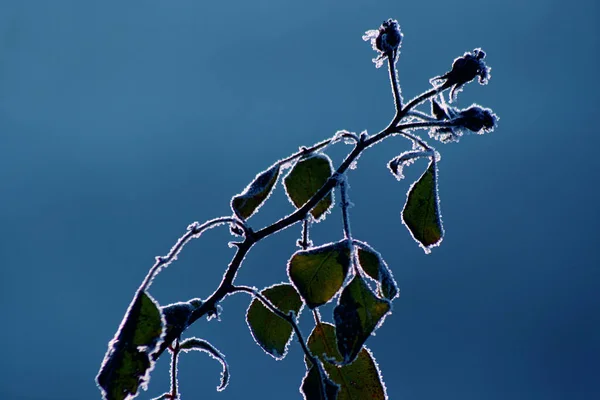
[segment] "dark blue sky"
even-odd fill
[[[598,165],[594,155],[600,142],[597,121],[600,6],[594,1],[392,1],[217,2],[148,0],[142,1],[0,1],[0,299],[2,317],[0,398],[13,400],[76,400],[100,397],[93,380],[110,341],[134,292],[157,255],[164,255],[190,222],[230,214],[229,199],[272,162],[343,129],[373,133],[385,127],[394,112],[386,71],[374,69],[372,49],[360,36],[390,17],[398,19],[405,35],[398,71],[406,99],[428,88],[428,79],[447,71],[455,57],[482,46],[493,74],[489,86],[470,85],[459,96],[461,107],[476,102],[492,109],[501,117],[498,129],[487,136],[467,136],[458,144],[440,146],[440,187],[446,238],[428,257],[412,240],[399,218],[409,181],[419,176],[426,163],[417,163],[407,171],[407,181],[397,182],[386,168],[387,161],[409,147],[402,138],[393,138],[365,153],[349,176],[353,234],[381,251],[402,289],[393,314],[368,343],[380,365],[391,399],[592,399],[600,397],[600,286]],[[183,399],[299,398],[298,388],[304,369],[300,347],[294,343],[286,360],[276,362],[255,345],[242,318],[250,298],[241,295],[226,299],[221,321],[200,321],[188,332],[212,341],[228,358],[232,376],[227,391],[216,393],[220,365],[204,354],[186,354],[180,362]],[[228,235],[224,229],[212,231],[186,247],[179,260],[160,275],[150,291],[162,304],[211,294],[233,252],[227,247]],[[262,287],[285,279],[285,266],[300,230],[293,227],[253,248],[237,282]],[[280,189],[252,223],[257,229],[292,211]],[[317,244],[341,239],[342,230],[337,210],[311,234]],[[168,389],[168,360],[161,359],[144,400]],[[349,148],[339,144],[330,154],[338,161]],[[308,312],[301,320],[306,335],[310,330]]]

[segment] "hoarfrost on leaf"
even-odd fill
[[[397,180],[401,180],[405,178],[403,172],[403,168],[408,166],[414,163],[418,158],[429,157],[433,155],[433,150],[422,150],[420,151],[407,151],[403,153],[399,156],[394,158],[388,163],[388,167]]]

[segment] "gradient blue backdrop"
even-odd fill
[[[360,36],[390,17],[399,19],[405,37],[398,69],[405,99],[427,90],[429,78],[447,71],[456,56],[481,45],[493,70],[489,86],[470,85],[460,96],[461,107],[476,102],[492,108],[502,117],[498,129],[488,136],[468,136],[458,144],[441,146],[440,183],[446,238],[428,257],[412,240],[398,217],[410,179],[417,178],[426,164],[418,163],[409,170],[407,181],[397,182],[386,169],[387,160],[407,148],[408,142],[396,137],[365,153],[350,176],[353,230],[357,238],[365,240],[382,252],[402,288],[392,316],[368,343],[381,366],[390,399],[600,399],[600,297],[599,217],[598,118],[599,7],[596,1],[360,1],[164,1],[0,0],[0,301],[1,321],[0,398],[11,400],[72,400],[100,398],[94,379],[107,347],[133,294],[156,255],[164,255],[190,222],[230,214],[229,201],[257,172],[282,157],[344,129],[374,133],[385,126],[394,112],[386,71],[375,69],[370,59],[375,55]],[[276,363],[254,344],[242,317],[250,298],[241,295],[226,299],[221,321],[200,321],[188,332],[210,340],[225,353],[231,367],[231,384],[224,393],[216,393],[220,365],[204,354],[185,355],[180,362],[183,399],[295,399],[304,368],[298,344],[293,344],[287,359]],[[150,291],[162,304],[211,294],[233,252],[227,247],[228,235],[224,229],[212,231],[185,248],[178,262],[163,272]],[[237,282],[262,287],[285,279],[285,265],[300,229],[295,226],[260,244],[251,252]],[[280,190],[252,222],[259,228],[292,210]],[[338,210],[312,231],[316,244],[339,239],[342,232]],[[160,360],[144,400],[168,389],[168,358]],[[350,147],[339,144],[331,154],[337,161]],[[310,319],[307,312],[301,320],[307,334]]]

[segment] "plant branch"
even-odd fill
[[[428,114],[415,109],[413,109],[406,114],[407,116],[411,116],[419,118],[425,121],[436,121],[438,120],[434,117]]]
[[[171,390],[170,397],[172,400],[176,400],[178,397],[178,390],[177,369],[178,357],[180,350],[180,346],[179,339],[175,339],[175,345],[172,349],[171,368]]]
[[[189,241],[194,238],[198,238],[204,231],[220,225],[231,223],[238,225],[247,235],[249,233],[249,229],[244,223],[237,219],[232,217],[220,217],[208,221],[201,225],[196,222],[189,225],[185,234],[177,240],[176,244],[171,249],[167,255],[162,257],[156,257],[156,262],[150,269],[147,275],[141,285],[139,290],[144,291],[148,289],[151,284],[154,277],[159,273],[161,269],[167,266],[176,259],[178,254]]]
[[[388,66],[390,81],[392,87],[396,112],[393,120],[393,124],[397,124],[401,120],[402,108],[402,98],[400,92],[400,88],[398,83],[397,70],[395,63],[396,57],[388,57]]]
[[[334,188],[338,181],[338,176],[345,173],[350,166],[362,153],[365,149],[381,141],[392,134],[401,134],[414,141],[418,139],[420,144],[426,148],[431,148],[417,137],[404,132],[400,132],[395,124],[390,123],[386,129],[372,136],[363,138],[355,143],[354,147],[342,162],[335,172],[325,183],[303,206],[277,221],[255,232],[234,218],[223,218],[210,221],[202,225],[233,222],[241,226],[246,232],[244,241],[237,244],[237,251],[228,266],[218,287],[201,306],[193,311],[188,320],[188,327],[200,318],[209,313],[215,313],[216,305],[229,294],[238,271],[246,255],[252,246],[264,238],[284,229],[304,219],[313,208]],[[401,118],[413,107],[438,93],[438,89],[433,89],[410,101],[400,114]],[[302,155],[325,147],[332,142],[334,138],[330,138],[305,149],[281,161],[286,162]],[[157,259],[157,263],[167,258],[169,263],[192,236],[189,232],[180,238],[167,257],[161,259]],[[158,358],[175,337],[167,335],[161,347],[154,355],[154,359]],[[152,270],[157,269],[156,264],[150,271],[149,276],[153,275]]]

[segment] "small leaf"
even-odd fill
[[[350,249],[346,239],[339,242],[327,244],[319,247],[315,247],[308,250],[297,251],[291,258],[288,263],[288,273],[290,280],[296,288],[310,309],[313,309],[326,303],[331,300],[341,287],[347,274],[350,264]]]
[[[149,375],[154,365],[152,356],[162,339],[163,323],[158,303],[146,292],[141,291],[136,293],[113,340],[109,343],[109,347],[96,380],[101,390],[103,398],[107,400],[119,400],[130,399],[136,396],[140,387],[145,389],[149,380]]]
[[[318,366],[313,365],[307,372],[307,373],[303,379],[301,386],[300,391],[303,396],[304,400],[336,400],[340,387],[328,378],[324,371],[322,370],[324,377],[323,381],[320,379],[318,371]],[[325,394],[323,391],[324,388]]]
[[[235,214],[242,219],[246,219],[253,215],[258,210],[262,204],[270,195],[279,175],[280,169],[280,164],[276,163],[268,169],[257,174],[254,180],[245,188],[243,192],[233,197],[231,201],[231,207]]]
[[[326,361],[328,359],[334,359],[339,362],[343,360],[337,348],[335,327],[327,323],[320,323],[315,326],[308,340],[308,347],[313,355],[323,361],[323,365],[330,379],[340,386],[337,400],[356,400],[360,399],[381,400],[387,399],[385,387],[378,366],[369,350],[365,346],[351,365],[337,366]],[[306,358],[307,366],[311,364]]]
[[[375,329],[382,323],[386,316],[390,311],[391,306],[389,301],[377,298],[360,275],[356,275],[348,285],[344,289],[340,297],[339,303],[334,310],[334,317],[336,329],[337,346],[343,358],[343,364],[351,363],[357,356],[365,342]]]
[[[255,340],[265,352],[278,360],[283,359],[287,352],[287,347],[292,337],[293,330],[291,325],[286,321],[274,313],[268,308],[258,299],[254,298],[249,307],[246,314],[246,321]],[[261,291],[261,294],[269,300],[277,309],[286,314],[293,311],[295,315],[299,316],[303,303],[296,289],[291,284],[277,284]]]
[[[180,344],[180,349],[185,352],[196,350],[206,352],[221,363],[223,368],[220,385],[217,387],[217,391],[221,391],[225,389],[228,384],[230,375],[229,374],[229,369],[224,357],[221,352],[212,345],[208,341],[194,337],[183,340]]]
[[[358,255],[359,265],[366,274],[378,282],[378,290],[379,294],[389,300],[393,300],[397,297],[399,292],[398,287],[387,265],[379,253],[374,250],[364,242],[356,241],[355,239],[354,243],[358,249]]]
[[[193,299],[187,302],[178,302],[161,307],[161,311],[165,319],[166,331],[165,337],[179,337],[184,330],[188,327],[188,320],[194,310],[198,308],[203,304],[203,300],[196,298],[198,299]]]
[[[298,162],[284,179],[284,184],[288,198],[296,208],[301,208],[327,181],[332,176],[333,172],[332,162],[329,157],[323,154],[315,154]],[[310,212],[317,221],[326,214],[331,208],[333,204],[333,193],[330,191]]]
[[[402,212],[402,218],[403,222],[408,228],[413,238],[419,243],[426,253],[430,253],[432,247],[438,246],[441,242],[444,234],[439,207],[439,199],[437,185],[437,176],[436,163],[433,158],[427,170],[409,189],[407,201]]]

